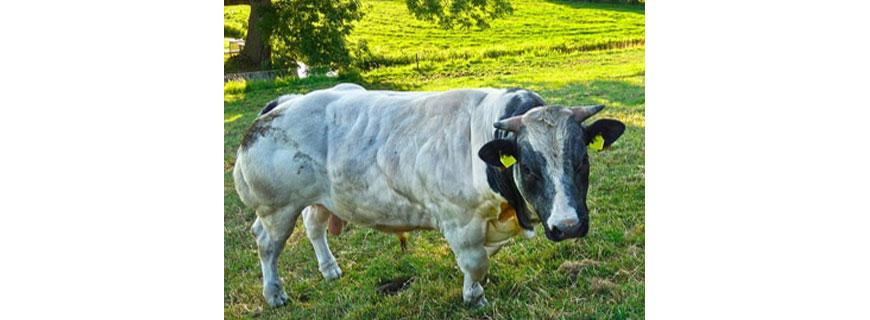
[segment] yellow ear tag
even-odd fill
[[[600,151],[604,148],[604,140],[600,133],[593,138],[593,139],[588,145],[589,148]]]
[[[510,167],[518,161],[513,157],[514,156],[504,154],[500,154],[500,161],[506,169]]]

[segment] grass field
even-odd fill
[[[334,319],[389,318],[459,319],[470,318],[578,318],[635,319],[644,317],[644,128],[645,124],[644,67],[644,7],[564,2],[513,1],[515,14],[493,24],[493,29],[447,32],[413,19],[404,9],[404,1],[366,1],[368,14],[359,24],[351,40],[366,39],[377,65],[357,75],[346,75],[338,79],[317,76],[304,79],[282,79],[264,82],[232,83],[225,85],[225,294],[224,298],[226,318],[301,318]],[[599,117],[617,118],[629,127],[611,151],[591,154],[592,166],[588,202],[591,212],[591,229],[586,238],[553,243],[546,239],[539,227],[535,239],[516,238],[493,257],[485,290],[490,306],[475,311],[463,305],[461,295],[462,275],[444,238],[437,232],[411,232],[408,251],[403,254],[394,236],[352,225],[341,236],[328,236],[328,242],[344,274],[338,281],[323,281],[300,219],[278,264],[290,299],[289,305],[272,310],[264,302],[255,241],[248,231],[256,214],[241,203],[233,188],[232,167],[242,135],[266,102],[284,93],[304,93],[344,82],[356,82],[367,88],[402,90],[442,90],[466,87],[520,87],[535,90],[550,104],[579,105],[602,103],[608,106]],[[381,281],[412,276],[409,287],[391,296],[379,296],[375,290]],[[585,261],[584,266],[567,271],[559,268],[565,261]],[[412,57],[415,53],[421,56],[419,70]]]

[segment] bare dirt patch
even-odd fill
[[[407,288],[413,280],[413,277],[404,276],[394,279],[382,280],[376,290],[378,294],[384,296],[393,295]]]
[[[561,264],[558,269],[560,271],[568,274],[574,276],[576,276],[583,268],[599,266],[602,264],[601,262],[589,259],[584,259],[580,261],[566,261]]]
[[[590,290],[596,292],[600,293],[609,292],[613,291],[618,285],[609,280],[605,279],[596,278],[592,278],[590,282]]]

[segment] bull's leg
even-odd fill
[[[325,279],[330,280],[337,278],[343,273],[338,266],[335,259],[328,246],[326,239],[326,230],[331,212],[319,205],[314,205],[305,208],[303,211],[303,221],[307,235],[314,249],[317,259],[320,271]]]
[[[483,224],[472,223],[472,225],[457,231],[447,234],[447,240],[455,254],[458,265],[464,274],[463,292],[463,301],[476,308],[487,305],[489,303],[484,296],[484,291],[482,286],[482,282],[487,274],[489,266],[489,256],[487,251],[484,246],[485,234],[484,232],[485,228]]]
[[[289,237],[294,229],[297,217],[299,216],[299,209],[295,207],[285,207],[263,215],[258,211],[258,216],[251,229],[256,239],[263,278],[263,294],[270,306],[275,307],[279,306],[285,303],[288,298],[283,286],[283,281],[278,275],[278,259],[285,246],[287,238]]]

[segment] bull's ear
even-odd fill
[[[608,147],[620,137],[626,129],[625,124],[617,120],[609,119],[601,119],[586,127],[585,132],[586,144],[592,142],[595,137],[600,134],[603,139],[603,146]]]
[[[497,139],[487,143],[479,150],[478,155],[483,161],[490,165],[500,168],[506,168],[501,159],[502,156],[517,157],[516,144],[513,141],[504,139]]]

